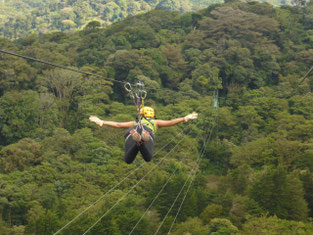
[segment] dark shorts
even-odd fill
[[[153,157],[154,139],[154,135],[151,129],[144,125],[143,126],[144,129],[149,132],[151,137],[149,141],[145,142],[138,143],[133,140],[131,134],[130,136],[130,131],[137,128],[137,131],[140,135],[142,131],[137,125],[128,129],[125,134],[125,154],[124,158],[125,162],[129,164],[133,162],[136,157],[137,153],[140,151],[144,160],[147,162],[151,161],[152,157]]]

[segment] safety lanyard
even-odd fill
[[[138,113],[138,125],[141,129],[142,128],[141,117],[141,108],[143,108],[144,104],[144,99],[146,98],[147,94],[147,93],[144,89],[144,84],[142,81],[138,81],[136,85],[135,84],[136,88],[134,90],[129,82],[124,85],[125,90],[127,91],[137,107]],[[137,104],[135,98],[135,96],[137,99]]]

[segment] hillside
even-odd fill
[[[82,234],[94,225],[88,234],[128,234],[141,218],[133,234],[151,235],[159,229],[159,234],[199,234],[222,234],[239,235],[262,234],[313,234],[313,108],[313,74],[309,75],[302,84],[298,83],[313,64],[313,3],[302,8],[288,6],[274,7],[266,3],[231,2],[211,6],[196,12],[182,13],[157,9],[131,17],[103,28],[93,24],[78,32],[56,32],[25,37],[15,41],[0,37],[0,48],[57,64],[97,74],[114,80],[109,81],[99,77],[91,77],[0,53],[0,234],[53,234],[78,215],[60,234]],[[128,82],[134,83],[139,79],[146,84],[148,93],[145,104],[155,108],[158,119],[165,120],[182,117],[194,111],[200,113],[197,120],[158,130],[155,141],[155,155],[151,162],[145,164],[139,153],[133,164],[124,163],[124,130],[105,126],[101,128],[88,120],[89,115],[96,115],[105,120],[128,121],[135,119],[137,110],[121,83]],[[220,98],[218,111],[214,107],[213,94],[218,90]],[[196,176],[194,174],[200,155],[201,160]]]
[[[167,10],[185,12],[198,10],[215,3],[221,3],[223,0],[133,0],[107,0],[103,1],[97,0],[90,0],[86,1],[80,0],[45,0],[41,1],[37,0],[2,0],[0,3],[0,36],[11,38],[19,38],[34,33],[45,33],[53,31],[66,31],[84,28],[90,21],[98,21],[103,28],[113,22],[119,21],[129,16],[149,11],[155,8],[162,8]],[[290,4],[292,0],[269,0],[269,3],[276,5],[283,4]]]

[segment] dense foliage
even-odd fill
[[[146,12],[155,8],[160,8],[173,11],[188,12],[198,10],[213,4],[224,2],[221,0],[87,0],[1,0],[0,5],[0,36],[11,38],[19,38],[34,33],[40,34],[50,32],[54,30],[63,31],[67,31],[77,29],[82,29],[90,23],[97,22],[98,26],[106,26],[111,23],[122,20],[128,16]],[[294,3],[290,0],[268,0],[267,2],[276,5]]]
[[[277,8],[265,3],[228,2],[193,13],[182,14],[158,9],[113,24],[105,29],[90,26],[77,33],[56,32],[38,36],[33,35],[13,41],[4,38],[0,39],[1,48],[56,63],[103,75],[116,80],[134,82],[140,79],[149,87],[146,103],[156,108],[158,119],[168,119],[183,116],[192,111],[200,113],[198,121],[158,130],[154,159],[137,171],[87,212],[64,230],[62,234],[82,234],[151,169],[157,167],[146,177],[107,215],[88,234],[128,234],[173,172],[172,178],[136,229],[134,234],[154,234],[190,174],[215,118],[212,96],[214,90],[219,89],[220,103],[216,125],[200,165],[200,170],[187,196],[171,234],[312,234],[313,198],[313,77],[309,76],[300,86],[299,81],[313,63],[313,6],[311,2],[304,8],[286,6]],[[0,234],[52,234],[68,222],[120,181],[143,162],[140,155],[131,166],[123,162],[123,130],[107,127],[99,128],[88,121],[88,116],[94,114],[105,120],[125,121],[135,119],[136,109],[121,85],[96,77],[87,77],[71,72],[1,54],[0,69]],[[185,188],[160,230],[159,234],[167,234],[185,193]],[[167,155],[159,167],[155,165]],[[169,152],[181,140],[178,147]]]

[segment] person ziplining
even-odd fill
[[[125,154],[124,159],[126,163],[131,164],[140,150],[143,158],[146,162],[150,162],[153,156],[154,140],[154,136],[158,128],[164,127],[168,127],[176,125],[182,122],[186,123],[197,118],[198,114],[194,112],[186,116],[170,120],[161,120],[155,119],[155,113],[153,108],[149,107],[143,107],[140,111],[141,123],[135,121],[123,122],[107,121],[99,119],[97,116],[90,116],[89,119],[90,121],[95,123],[101,127],[105,125],[118,128],[129,128],[124,136],[125,140]]]
[[[138,121],[121,122],[109,121],[102,120],[95,116],[90,116],[89,119],[90,121],[95,123],[101,127],[105,125],[117,128],[128,128],[124,136],[125,140],[125,152],[124,159],[126,163],[131,164],[136,157],[139,151],[141,152],[143,159],[147,162],[151,161],[153,156],[154,142],[154,136],[158,128],[163,127],[167,127],[176,125],[182,122],[188,122],[197,118],[198,114],[194,112],[184,117],[174,119],[170,120],[157,120],[155,116],[155,112],[153,108],[144,106],[144,100],[148,94],[144,89],[144,85],[142,81],[138,81],[136,85],[136,89],[133,89],[130,83],[125,83],[124,87],[134,101],[138,111]],[[138,102],[136,104],[136,97]]]

